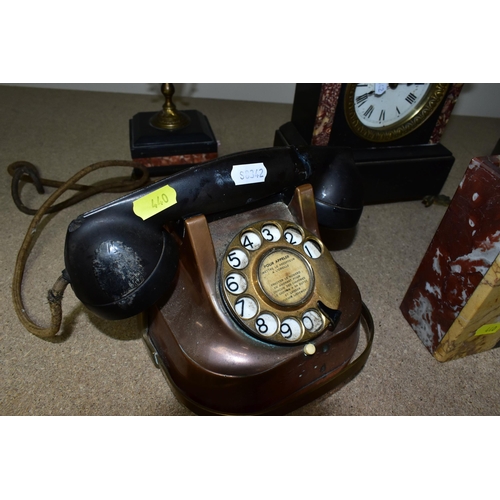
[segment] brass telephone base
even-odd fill
[[[338,266],[341,294],[338,308],[341,312],[340,319],[334,328],[330,326],[318,336],[306,342],[287,345],[278,345],[258,339],[237,326],[224,304],[220,292],[219,263],[229,242],[240,229],[256,221],[278,219],[300,224],[313,234],[318,234],[313,202],[309,204],[313,189],[307,185],[297,189],[295,200],[288,206],[280,202],[210,223],[202,215],[186,220],[177,284],[171,294],[148,312],[148,329],[144,339],[178,400],[195,413],[205,415],[284,415],[341,386],[338,374],[349,366],[358,346],[361,321],[364,311],[359,290],[352,278]],[[363,360],[367,358],[371,344],[370,339]]]

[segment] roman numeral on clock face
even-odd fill
[[[410,92],[406,98],[405,99],[409,104],[413,104],[417,99],[417,98],[414,94]]]
[[[370,118],[372,114],[374,109],[373,105],[370,105],[368,109],[365,111],[364,115],[366,118]]]
[[[384,121],[385,119],[385,110],[381,110],[379,118],[379,121]]]
[[[362,106],[366,101],[368,98],[368,93],[365,93],[356,97],[356,102],[358,106]]]

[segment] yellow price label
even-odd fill
[[[493,323],[495,324],[490,324],[484,325],[478,329],[475,333],[476,336],[480,335],[484,335],[493,334],[499,331],[500,329],[500,323]]]
[[[166,185],[138,199],[133,202],[133,210],[136,215],[144,220],[145,220],[151,217],[176,204],[177,202],[175,189],[168,185]]]

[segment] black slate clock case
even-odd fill
[[[454,162],[454,158],[449,150],[440,143],[430,145],[429,141],[444,106],[445,99],[425,122],[410,134],[388,143],[372,142],[358,136],[351,130],[345,118],[344,105],[346,87],[344,83],[339,94],[328,145],[352,148],[352,156],[362,178],[365,204],[382,203],[422,199],[426,196],[439,194]],[[294,99],[291,121],[286,123],[275,132],[274,146],[293,145],[308,145],[312,143],[313,132],[317,116],[322,84],[297,84]]]

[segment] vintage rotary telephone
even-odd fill
[[[199,414],[281,414],[293,410],[353,377],[364,365],[371,346],[373,324],[355,283],[334,261],[320,237],[318,224],[335,229],[353,228],[362,213],[361,185],[348,151],[333,148],[283,147],[255,150],[226,156],[171,176],[79,216],[67,227],[64,280],[69,282],[76,296],[93,312],[107,319],[122,319],[147,311],[148,323],[145,338],[156,365],[161,368],[178,399]],[[358,345],[361,319],[367,324],[368,342],[363,354],[350,363]]]

